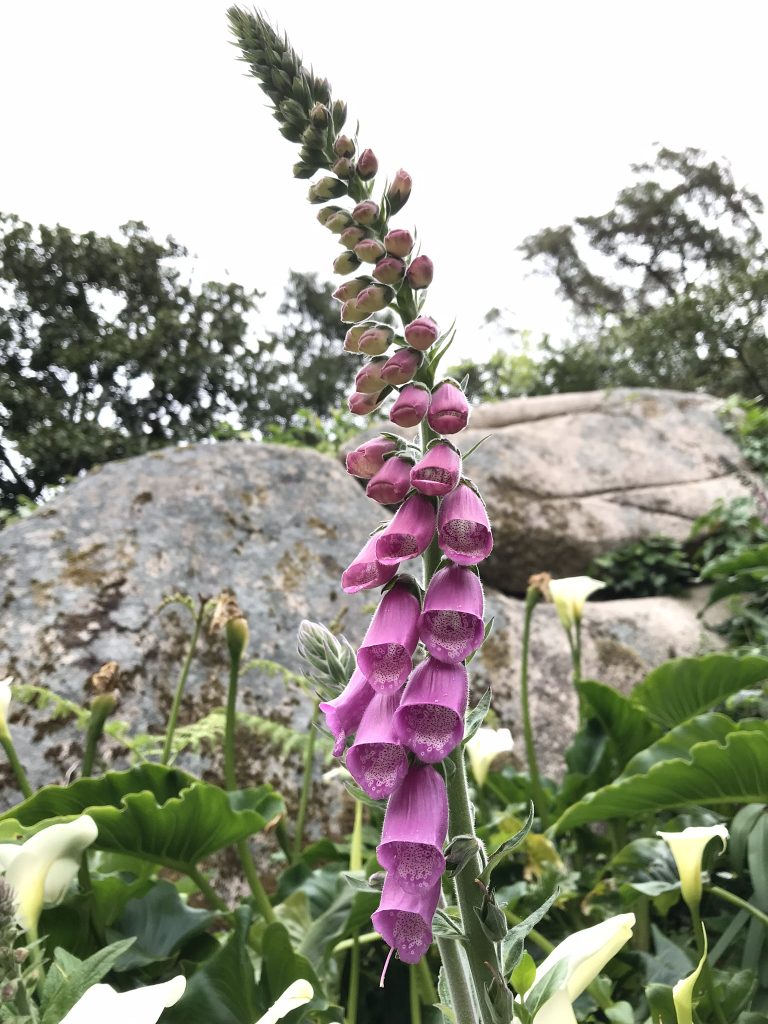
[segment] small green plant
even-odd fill
[[[746,399],[739,396],[733,396],[726,404],[723,412],[724,426],[727,433],[734,437],[742,452],[745,460],[754,471],[764,476],[768,475],[768,410],[763,401],[756,399]]]
[[[597,599],[605,598],[644,597],[679,593],[695,581],[697,573],[684,544],[674,539],[662,536],[655,536],[627,544],[594,559],[587,573],[604,581],[607,585]]]

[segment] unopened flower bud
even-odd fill
[[[351,216],[346,210],[337,210],[331,217],[327,219],[325,225],[332,233],[340,235],[352,222]]]
[[[316,163],[302,160],[293,165],[293,176],[298,179],[310,179],[317,171],[319,169]]]
[[[309,115],[311,121],[313,125],[319,128],[324,128],[329,125],[331,117],[330,112],[327,107],[320,103],[316,103],[311,109]]]
[[[0,1001],[9,1002],[13,1001],[15,998],[17,990],[17,984],[14,982],[9,982],[0,989]]]
[[[437,325],[430,317],[425,316],[421,316],[409,323],[404,330],[406,340],[410,346],[419,351],[425,351],[434,344],[438,337],[439,333]]]
[[[336,274],[345,275],[353,272],[360,265],[360,261],[353,251],[345,250],[334,260],[333,269]]]
[[[424,254],[415,258],[411,263],[407,272],[407,280],[413,289],[421,289],[429,287],[433,280],[434,268],[432,260]]]
[[[359,156],[356,166],[357,176],[363,180],[369,180],[375,176],[378,170],[378,161],[375,155],[371,149],[366,149]]]
[[[352,211],[352,217],[356,222],[365,226],[369,226],[375,223],[379,216],[379,207],[373,200],[366,200],[357,204]]]
[[[383,256],[385,252],[383,244],[377,239],[373,238],[367,238],[360,241],[354,248],[354,250],[359,259],[367,263],[375,263]]]
[[[371,477],[366,488],[366,495],[373,500],[381,504],[398,504],[403,500],[410,489],[410,471],[413,465],[412,461],[398,456],[384,461],[382,468]]]
[[[354,156],[355,150],[354,142],[347,136],[342,134],[335,139],[333,147],[335,154],[339,157],[343,157],[350,158]]]
[[[378,312],[388,306],[395,296],[393,289],[385,285],[377,284],[368,287],[361,291],[357,297],[357,305],[358,309],[370,313]]]
[[[356,353],[360,352],[359,341],[362,336],[368,328],[368,323],[358,323],[349,329],[346,334],[343,347],[345,351]]]
[[[420,424],[429,409],[430,399],[430,394],[426,386],[416,383],[404,387],[390,410],[389,417],[392,422],[401,427],[412,427]]]
[[[365,394],[358,392],[354,392],[348,399],[348,407],[350,412],[356,415],[367,415],[373,412],[377,408],[381,401],[381,396],[376,394]]]
[[[410,232],[404,229],[393,229],[387,233],[384,239],[385,250],[391,255],[404,258],[408,256],[413,248],[414,242],[413,238]]]
[[[472,858],[476,856],[480,848],[480,844],[476,837],[471,835],[458,835],[451,840],[445,849],[446,868],[451,876],[459,874]]]
[[[385,464],[385,456],[397,449],[397,443],[392,439],[383,436],[379,436],[365,442],[346,456],[346,469],[349,474],[364,479],[368,479],[375,475]]]
[[[355,385],[356,391],[365,394],[378,394],[385,385],[380,376],[381,370],[386,361],[383,357],[375,357],[363,366],[358,372],[355,379]]]
[[[334,199],[346,194],[347,190],[346,184],[338,178],[327,176],[321,179],[310,187],[308,194],[309,201],[314,204],[321,203]]]
[[[342,208],[334,205],[329,205],[320,210],[317,215],[317,219],[320,224],[326,227],[329,220],[338,213],[344,212]]]
[[[363,276],[352,280],[343,282],[332,294],[333,298],[338,300],[344,302],[357,297],[360,293],[372,283],[370,278]]]
[[[413,379],[423,360],[422,354],[409,347],[405,347],[400,349],[391,356],[382,370],[382,378],[387,384],[399,387]]]
[[[325,134],[322,129],[310,123],[301,133],[301,142],[306,146],[322,150],[325,144]]]
[[[346,249],[353,249],[362,240],[367,237],[367,229],[361,226],[353,224],[346,228],[342,232],[339,237],[339,241]]]
[[[363,334],[359,337],[359,351],[366,353],[367,355],[376,356],[381,355],[386,352],[394,337],[394,331],[390,326],[374,323],[369,325]]]
[[[341,311],[340,318],[343,323],[350,324],[356,324],[366,319],[369,314],[359,311],[355,299],[351,299],[343,304]]]
[[[405,275],[405,264],[401,259],[391,256],[386,256],[377,262],[376,266],[373,272],[373,277],[380,282],[389,285],[395,285],[400,283]]]
[[[13,949],[13,958],[15,963],[22,964],[26,962],[29,956],[29,949],[25,947],[18,947]]]
[[[341,157],[334,162],[331,169],[338,177],[345,180],[351,177],[354,169],[353,163],[349,158]]]
[[[233,662],[238,662],[242,656],[244,652],[248,642],[249,633],[246,619],[242,616],[231,619],[226,623],[225,631],[228,647]]]
[[[412,187],[412,177],[405,171],[401,168],[396,174],[387,192],[387,198],[389,205],[390,213],[395,214],[405,205],[410,195]]]
[[[428,419],[429,424],[435,432],[443,434],[452,434],[464,429],[467,425],[469,414],[469,405],[465,395],[457,383],[447,379],[434,389]]]

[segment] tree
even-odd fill
[[[561,351],[549,347],[542,371],[546,387],[555,391],[619,385],[638,385],[759,395],[768,388],[768,349],[764,332],[768,307],[768,252],[758,223],[764,209],[759,196],[735,185],[729,164],[708,160],[702,151],[691,148],[678,152],[661,147],[652,163],[632,165],[637,181],[620,192],[612,209],[602,215],[576,218],[573,224],[545,229],[526,239],[521,247],[527,259],[534,261],[557,278],[559,292],[573,307],[578,337]]]

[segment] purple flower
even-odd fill
[[[389,254],[402,258],[408,256],[412,249],[414,244],[413,238],[410,232],[404,229],[393,229],[387,233],[384,239],[384,245]]]
[[[413,289],[423,289],[428,287],[432,283],[434,271],[434,266],[432,261],[427,255],[422,255],[415,258],[411,263],[408,269],[407,276],[408,282]]]
[[[408,757],[405,749],[398,741],[394,731],[393,718],[399,702],[399,690],[392,693],[376,693],[368,705],[358,726],[354,742],[347,752],[346,766],[365,793],[374,799],[386,799],[401,783],[408,772]]]
[[[474,565],[488,557],[493,547],[493,540],[488,516],[483,502],[474,490],[463,482],[441,501],[438,516],[438,539],[441,550],[453,561],[462,565]]]
[[[419,351],[424,351],[431,347],[437,339],[439,334],[438,326],[432,318],[425,316],[421,316],[410,322],[405,328],[404,332],[406,340],[410,346]]]
[[[458,385],[450,381],[443,381],[433,392],[428,421],[434,431],[444,434],[453,434],[465,428],[469,417],[469,405],[463,392]]]
[[[376,536],[376,557],[383,564],[389,566],[421,555],[428,547],[435,533],[436,521],[436,513],[433,503],[422,495],[414,494],[407,498],[385,529]]]
[[[375,475],[384,465],[384,456],[393,451],[397,446],[394,440],[380,436],[362,444],[346,456],[346,469],[349,474],[360,478],[367,479]]]
[[[410,473],[413,463],[409,460],[398,456],[386,460],[380,470],[370,479],[366,489],[366,495],[373,500],[384,505],[397,505],[403,500],[410,489]]]
[[[411,671],[413,654],[419,641],[418,624],[421,607],[420,602],[407,582],[397,582],[383,597],[375,613],[357,654],[358,667],[371,687],[377,692],[390,693],[399,689],[406,681]]]
[[[452,565],[438,571],[430,581],[424,601],[424,606],[419,625],[420,637],[430,654],[441,661],[454,664],[462,661],[481,646],[484,635],[484,600],[481,582],[472,570],[459,565]]]
[[[418,894],[433,889],[445,869],[445,859],[442,853],[448,826],[448,807],[446,785],[441,775],[428,765],[413,764],[402,784],[389,798],[380,843],[377,849],[377,858],[382,867],[388,870],[406,893]]]
[[[404,346],[393,354],[382,369],[382,378],[388,384],[394,386],[400,386],[411,380],[419,368],[423,359],[422,354]]]
[[[373,277],[380,282],[389,285],[395,285],[400,283],[405,275],[405,264],[401,259],[391,256],[386,256],[377,262],[373,273]]]
[[[403,388],[389,412],[389,417],[392,422],[402,427],[411,427],[419,424],[427,413],[430,402],[430,392],[424,385],[414,384]]]
[[[364,713],[375,693],[358,668],[353,674],[343,691],[333,700],[321,703],[319,707],[325,716],[327,725],[335,740],[333,751],[334,757],[341,757],[347,738],[356,731]]]
[[[461,742],[464,732],[464,720],[468,699],[468,677],[466,668],[460,664],[449,664],[430,656],[414,670],[404,690],[400,704],[395,714],[395,730],[397,738],[424,762],[437,762],[445,758]]]
[[[381,371],[387,360],[383,357],[375,357],[365,364],[358,372],[355,379],[355,387],[356,391],[366,395],[377,394],[383,389],[385,383],[381,378]]]
[[[411,471],[411,485],[425,495],[443,497],[455,489],[461,476],[462,468],[461,457],[454,447],[446,442],[438,442],[431,447]]]
[[[349,594],[356,593],[362,590],[380,587],[389,582],[397,574],[397,565],[383,565],[376,557],[376,545],[379,535],[375,534],[366,543],[358,555],[343,573],[341,579],[342,590]]]
[[[371,919],[374,927],[388,945],[397,950],[400,959],[407,963],[416,964],[427,951],[432,942],[432,922],[440,895],[441,887],[438,881],[431,890],[417,894],[407,893],[399,886],[395,877],[389,873],[385,881],[378,910],[373,914]]]
[[[359,340],[368,328],[368,322],[356,324],[348,329],[346,333],[343,347],[345,351],[357,353],[360,351],[359,344]]]

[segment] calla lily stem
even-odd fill
[[[7,756],[10,765],[18,784],[19,789],[25,798],[30,798],[33,794],[32,790],[25,771],[19,759],[11,738],[7,731],[0,732],[0,742]]]
[[[724,889],[717,886],[706,886],[706,891],[732,904],[749,913],[768,927],[768,915],[752,904],[745,900]]]
[[[533,611],[541,596],[539,588],[529,587],[526,595],[522,641],[520,676],[520,687],[523,733],[534,807],[541,821],[542,831],[546,831],[549,824],[549,818],[547,801],[542,785],[537,760],[529,704],[528,674],[530,633]]]
[[[699,905],[688,905],[691,912],[699,957],[703,960],[702,974],[707,992],[709,1006],[719,1024],[728,1024],[719,1001],[716,996],[711,968],[707,956],[707,947],[703,924],[701,918]]]
[[[198,611],[195,617],[193,630],[188,649],[178,679],[171,709],[169,715],[168,724],[161,759],[161,764],[168,764],[172,751],[172,743],[178,717],[181,701],[195,652],[197,643],[201,629],[207,603],[205,599],[201,597]]]

